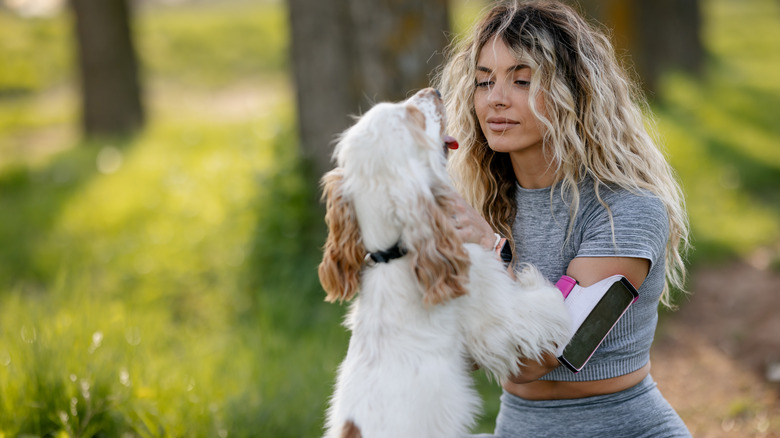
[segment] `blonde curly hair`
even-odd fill
[[[505,1],[491,8],[466,37],[450,46],[446,62],[435,78],[436,86],[444,95],[448,118],[448,133],[458,138],[461,149],[449,159],[450,171],[460,192],[498,232],[512,239],[511,229],[515,214],[515,178],[508,154],[493,152],[480,128],[474,107],[475,69],[480,51],[493,37],[500,37],[518,59],[531,59],[534,65],[529,96],[531,110],[544,126],[544,149],[559,182],[561,196],[568,195],[572,200],[570,215],[574,218],[579,208],[579,184],[587,174],[593,179],[597,196],[601,184],[614,184],[635,192],[644,188],[659,197],[668,212],[670,234],[666,249],[666,283],[661,298],[662,303],[671,307],[670,286],[683,290],[686,271],[682,255],[688,246],[689,230],[682,192],[672,169],[658,146],[648,106],[642,94],[620,65],[608,38],[604,33],[590,25],[573,9],[559,2],[539,1],[527,2]],[[556,185],[552,185],[550,197],[554,196]],[[544,102],[544,108],[537,108],[537,102]],[[599,196],[599,201],[609,210]]]

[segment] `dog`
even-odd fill
[[[476,363],[500,383],[519,371],[520,361],[537,359],[569,341],[569,324],[561,293],[532,266],[518,271],[514,280],[495,253],[475,244],[463,244],[453,225],[453,206],[457,195],[446,170],[445,111],[439,92],[429,87],[401,103],[377,103],[340,136],[333,154],[338,165],[322,178],[328,233],[318,273],[329,302],[353,300],[344,324],[352,332],[347,353],[340,366],[326,421],[326,437],[400,438],[417,437],[446,438],[466,435],[480,412],[481,401],[470,377]]]

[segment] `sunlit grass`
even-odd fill
[[[37,435],[66,432],[68,436],[93,436],[97,431],[116,437],[127,431],[143,436],[159,436],[162,431],[182,436],[184,427],[215,432],[217,418],[209,412],[209,403],[215,399],[211,382],[203,379],[204,373],[218,361],[208,355],[223,352],[217,336],[200,337],[169,322],[165,306],[147,307],[129,306],[126,301],[104,297],[99,289],[82,275],[76,280],[63,273],[62,279],[43,295],[12,294],[4,300],[3,343],[5,362],[0,370],[0,381],[5,389],[0,425],[7,434],[33,433]],[[181,415],[186,415],[190,421],[183,423]]]
[[[163,26],[170,36],[202,49],[197,53],[155,41],[157,50],[144,55],[155,75],[147,104],[153,116],[147,129],[136,137],[77,142],[73,136],[51,136],[58,149],[41,152],[42,160],[29,161],[25,142],[39,132],[77,123],[74,95],[52,95],[59,83],[39,81],[34,94],[0,100],[0,125],[3,155],[0,177],[0,331],[0,435],[103,436],[311,436],[319,433],[334,371],[346,341],[346,331],[338,324],[343,308],[323,304],[315,270],[323,218],[318,211],[308,211],[316,192],[297,160],[290,86],[282,74],[280,61],[265,66],[268,56],[240,45],[251,31],[280,34],[281,6],[265,8],[271,12],[236,21],[241,12],[192,13],[142,16],[141,26]],[[216,52],[235,39],[249,61],[245,70],[227,58],[210,58],[198,21],[220,28],[236,26],[228,35],[220,31],[210,47]],[[165,62],[181,65],[208,63],[196,73],[179,79]],[[253,43],[264,50],[283,51],[277,40],[263,38]],[[253,86],[249,78],[267,68],[268,72]],[[226,84],[233,78],[242,86]]]
[[[256,80],[261,79],[258,75],[275,74],[287,68],[287,46],[286,11],[282,2],[249,2],[205,3],[186,8],[180,7],[141,9],[137,29],[139,37],[138,46],[148,76],[198,86],[226,86],[242,78]]]
[[[0,7],[0,35],[2,39],[0,46],[0,97],[24,95],[55,84],[64,83],[74,76],[72,72],[73,54],[70,49],[71,45],[70,20],[65,16],[54,18],[40,18],[21,20]]]
[[[274,111],[245,122],[211,124],[203,120],[182,121],[181,116],[159,119],[137,138],[96,141],[80,145],[54,159],[48,168],[27,171],[15,185],[7,185],[3,191],[43,197],[45,219],[37,219],[33,200],[25,196],[4,200],[9,209],[30,204],[23,218],[32,219],[35,232],[4,236],[4,240],[23,250],[22,270],[5,273],[0,301],[0,382],[3,388],[0,431],[12,435],[22,433],[90,436],[98,431],[115,437],[123,433],[145,436],[308,436],[320,429],[332,377],[346,338],[338,320],[343,309],[323,303],[314,270],[322,219],[306,210],[313,194],[296,162],[291,108],[284,100],[276,102]],[[1,227],[23,229],[24,223],[10,224],[6,218]]]

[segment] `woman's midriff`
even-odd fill
[[[650,368],[649,361],[645,366],[631,373],[613,378],[603,380],[574,382],[537,380],[532,382],[520,384],[510,382],[504,383],[504,389],[508,392],[521,398],[529,400],[545,400],[572,399],[616,393],[632,387],[639,383],[649,374]]]

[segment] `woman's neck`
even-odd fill
[[[541,150],[535,151],[527,151],[510,152],[510,158],[516,178],[521,187],[528,189],[533,189],[546,188],[551,186],[557,181],[555,167],[551,164],[551,160],[545,158]]]

